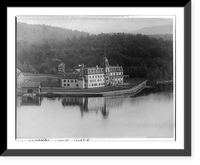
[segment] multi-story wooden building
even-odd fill
[[[107,57],[105,57],[104,64],[104,66],[103,67],[99,67],[98,65],[95,67],[84,67],[84,65],[82,64],[80,65],[80,69],[78,69],[72,73],[67,73],[63,74],[62,79],[62,87],[71,88],[91,88],[102,87],[110,85],[122,84],[123,82],[123,70],[122,66],[111,66],[109,65]]]
[[[79,73],[67,73],[63,75],[61,81],[61,85],[62,87],[71,88],[85,88],[85,82],[83,77],[81,77]]]
[[[109,79],[108,83],[111,85],[118,84],[122,84],[123,82],[123,68],[120,66],[107,66],[109,67],[105,67],[108,69],[106,73],[107,74],[108,74]]]
[[[89,88],[101,87],[105,86],[105,80],[104,73],[104,69],[97,66],[95,67],[85,68],[83,69],[83,73],[85,78],[85,82],[86,86],[84,87]]]

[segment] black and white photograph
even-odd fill
[[[191,3],[181,7],[94,7],[8,7],[7,18],[7,105],[6,118],[7,136],[6,149],[2,155],[7,156],[141,156],[191,156],[191,70],[190,66],[191,56],[191,28]]]
[[[16,129],[15,136],[18,141],[92,141],[137,139],[142,140],[169,140],[176,141],[176,117],[175,98],[176,76],[175,72],[176,66],[175,39],[176,41],[175,27],[176,21],[175,16],[167,15],[162,16],[140,15],[136,16],[132,15],[18,15],[15,17],[16,43],[16,119],[15,123]]]

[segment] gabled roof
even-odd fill
[[[22,73],[17,67],[17,77]]]
[[[123,67],[121,66],[110,66],[106,68],[109,68],[111,72],[122,71],[123,71]]]
[[[57,66],[65,66],[66,64],[62,62]]]
[[[23,82],[21,85],[22,89],[23,87],[27,88],[25,87],[35,88],[39,88],[40,84],[40,82]]]
[[[66,73],[62,75],[62,79],[78,79],[79,77],[79,73]]]

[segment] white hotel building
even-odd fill
[[[90,88],[101,87],[105,86],[105,81],[104,72],[103,68],[99,68],[97,65],[96,67],[84,68],[83,73],[84,73],[85,81],[85,88]]]
[[[104,67],[97,67],[99,66],[93,67],[85,67],[87,68],[82,67],[77,73],[77,71],[73,73],[67,73],[63,74],[61,84],[62,87],[69,88],[91,88],[102,87],[110,85],[121,84],[123,83],[123,70],[122,66],[109,66],[107,58],[106,57],[107,62],[105,66],[104,64]]]

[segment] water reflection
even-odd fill
[[[109,114],[109,110],[114,107],[119,107],[123,105],[124,100],[128,97],[136,97],[139,99],[133,100],[131,100],[132,106],[136,100],[137,104],[142,98],[140,99],[137,97],[145,97],[151,94],[154,94],[162,96],[160,97],[154,97],[154,99],[158,99],[160,100],[164,95],[165,99],[171,99],[172,97],[173,85],[158,85],[154,88],[146,88],[143,90],[138,94],[134,96],[119,96],[99,97],[48,97],[44,98],[50,101],[59,101],[62,105],[64,107],[74,106],[78,106],[80,107],[81,117],[83,117],[84,113],[93,112],[99,113],[97,112],[100,111],[105,118],[107,118]],[[23,97],[23,96],[17,98],[17,106],[41,106],[43,98],[41,97]]]
[[[145,89],[136,96],[138,97],[126,96],[98,97],[48,97],[50,98],[42,97],[17,97],[17,138],[21,139],[32,138],[100,138],[110,137],[122,138],[120,137],[127,138],[141,137],[152,138],[170,138],[174,137],[174,127],[173,98],[172,87],[168,86],[167,88],[159,86],[157,88]]]
[[[63,107],[75,106],[79,106],[80,108],[81,115],[83,118],[84,113],[94,112],[98,113],[99,110],[105,118],[107,118],[109,113],[110,108],[116,107],[120,107],[122,105],[124,97],[122,96],[111,96],[109,97],[62,97],[56,98],[58,97],[44,98],[47,99],[49,101],[60,101]],[[41,97],[23,97],[23,96],[17,98],[17,106],[41,106],[43,98]]]
[[[79,106],[80,108],[82,118],[85,111],[86,112],[94,112],[98,113],[98,111],[101,111],[102,115],[106,118],[107,117],[109,113],[109,109],[113,107],[118,107],[122,105],[123,100],[123,96],[113,96],[111,97],[63,97],[61,101],[63,106]]]
[[[29,97],[21,96],[23,97],[18,97],[17,101],[17,105],[20,106],[40,106],[42,101],[42,98],[40,97]]]

